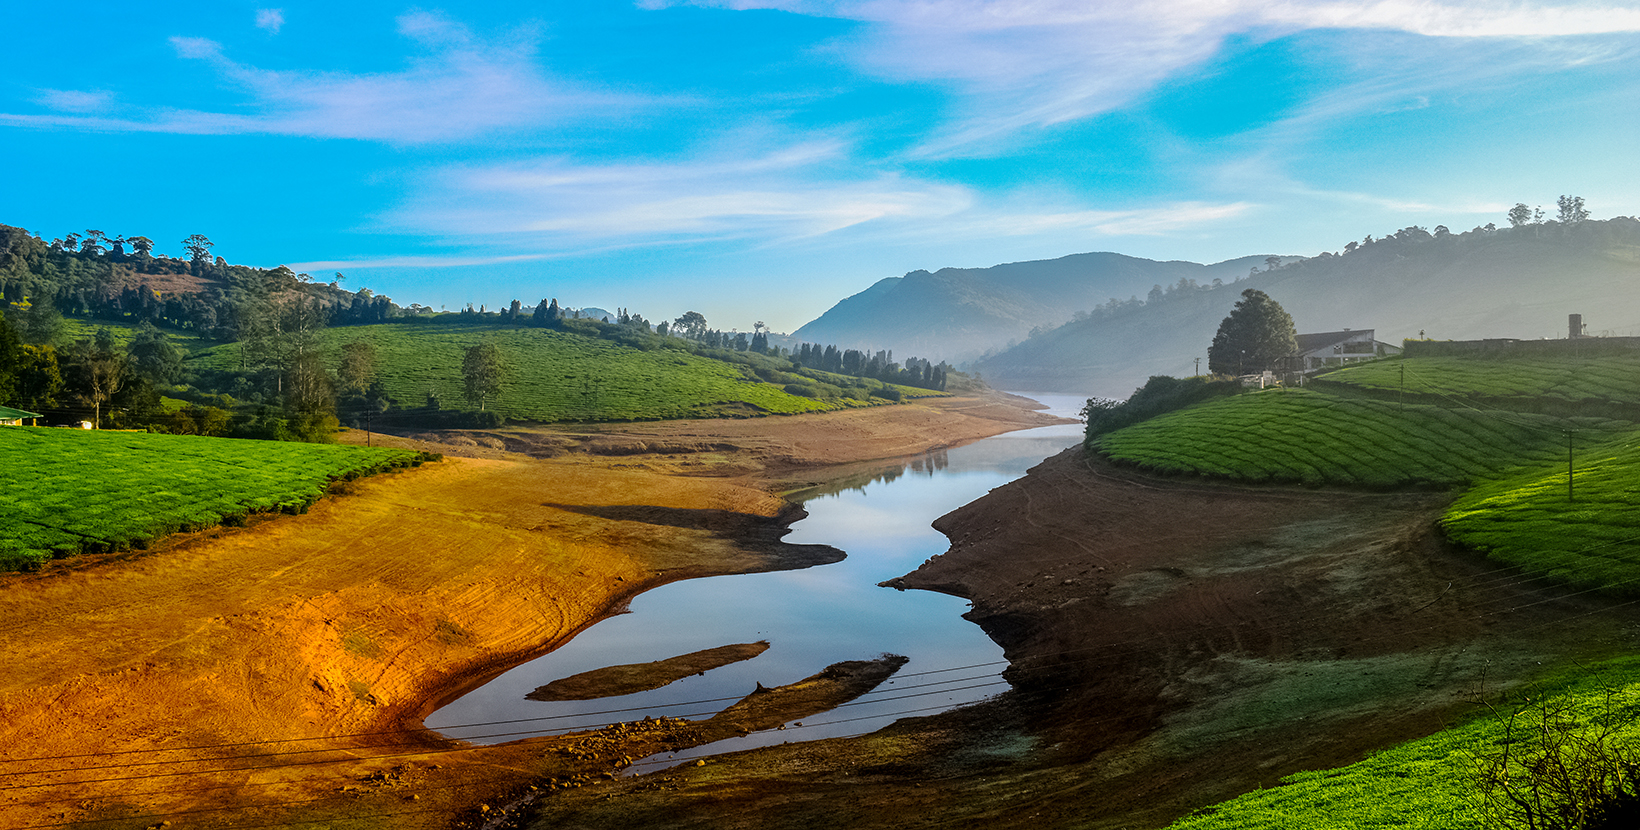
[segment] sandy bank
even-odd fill
[[[685,577],[808,566],[840,555],[828,548],[779,542],[794,514],[774,493],[821,478],[824,465],[896,456],[959,443],[1046,421],[1014,399],[962,398],[813,416],[384,439],[465,455],[419,469],[362,481],[304,515],[180,536],[145,552],[0,580],[0,643],[11,669],[0,676],[1,824],[18,827],[106,819],[105,827],[143,827],[186,814],[189,826],[222,827],[323,818],[335,826],[444,827],[548,773],[557,756],[545,746],[460,749],[414,728],[431,706],[498,671],[544,652],[647,588]]]

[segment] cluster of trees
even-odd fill
[[[146,323],[127,344],[121,346],[107,329],[99,329],[93,337],[68,342],[62,335],[63,321],[48,307],[35,307],[22,316],[18,328],[0,316],[0,404],[35,412],[54,412],[61,404],[74,403],[87,407],[94,425],[139,426],[156,425],[165,431],[193,434],[229,434],[230,414],[224,406],[197,403],[171,411],[161,406],[159,389],[177,381],[183,372],[182,355],[164,334]]]
[[[833,345],[802,343],[791,357],[797,365],[834,373],[881,380],[887,383],[945,391],[949,368],[943,362],[936,365],[927,360],[914,357],[908,358],[903,366],[894,362],[891,350],[882,350],[872,353],[851,349],[842,350]]]
[[[320,307],[328,325],[380,323],[401,313],[388,297],[375,295],[368,288],[350,292],[340,288],[345,276],[338,272],[327,286],[282,265],[269,270],[229,264],[221,257],[209,255],[214,243],[198,233],[183,240],[189,259],[152,255],[153,242],[145,237],[111,238],[96,230],[46,242],[20,228],[0,225],[0,299],[12,304],[47,304],[64,313],[103,319],[144,321],[196,332],[213,339],[238,341],[259,324],[269,295],[299,294]],[[161,294],[150,283],[190,277],[195,289]]]
[[[1589,214],[1582,196],[1560,195],[1557,200],[1558,212],[1555,221],[1571,227],[1589,219]],[[1544,224],[1545,214],[1541,206],[1530,208],[1524,203],[1518,203],[1507,212],[1507,218],[1512,227],[1518,228],[1528,225]]]
[[[778,356],[785,354],[784,350],[769,345],[767,326],[763,321],[754,322],[754,332],[749,335],[744,332],[726,332],[709,328],[705,316],[695,311],[689,311],[669,323],[662,321],[656,333],[693,340],[706,347],[739,352],[748,352]]]

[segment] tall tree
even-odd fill
[[[694,311],[688,311],[674,321],[671,330],[673,334],[691,339],[701,340],[708,330],[708,324],[706,318],[701,313]]]
[[[362,394],[368,389],[376,371],[377,355],[375,347],[369,341],[358,340],[342,345],[342,359],[338,371],[338,380],[344,391],[353,394]]]
[[[1560,223],[1567,225],[1576,225],[1588,219],[1589,213],[1585,208],[1584,197],[1576,196],[1561,195],[1557,200],[1558,212],[1557,218]]]
[[[1531,223],[1533,216],[1532,208],[1523,203],[1518,203],[1508,211],[1507,217],[1512,227],[1521,227]]]
[[[128,359],[117,348],[111,332],[106,328],[99,328],[92,342],[81,341],[75,345],[75,391],[80,399],[94,408],[94,428],[101,428],[102,406],[123,389],[131,375]]]
[[[13,404],[22,409],[33,411],[42,411],[58,404],[58,394],[64,389],[64,382],[56,351],[52,346],[25,345],[21,346],[21,359],[17,366],[16,389],[12,397]],[[4,402],[3,396],[0,396],[0,403]]]
[[[182,373],[183,364],[181,353],[168,338],[149,322],[144,321],[126,350],[133,370],[156,385],[174,383]]]
[[[195,233],[185,238],[181,243],[189,254],[191,263],[209,263],[211,249],[215,246],[208,238],[201,234]]]
[[[27,310],[17,317],[15,321],[18,336],[26,343],[45,345],[60,345],[65,342],[65,322],[61,314],[49,299],[39,296]]]
[[[23,345],[4,316],[0,314],[0,404],[6,404],[17,395],[19,369],[23,361]]]
[[[1255,289],[1245,289],[1232,311],[1221,323],[1208,350],[1210,372],[1226,374],[1237,374],[1274,368],[1280,361],[1297,353],[1296,331],[1291,316],[1275,301],[1263,292]]]
[[[476,403],[482,412],[485,408],[487,399],[499,393],[501,381],[506,373],[505,365],[498,348],[491,342],[465,348],[462,370],[465,386],[466,396],[470,402]]]

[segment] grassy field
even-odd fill
[[[1542,399],[1570,402],[1640,402],[1640,358],[1620,355],[1598,355],[1586,357],[1566,356],[1498,359],[1475,357],[1425,357],[1390,359],[1343,368],[1320,376],[1322,380],[1385,395],[1397,394],[1402,388],[1403,366],[1406,393],[1449,396],[1459,401],[1468,398],[1495,399],[1503,398]]]
[[[1467,547],[1486,552],[1490,557],[1575,586],[1605,588],[1633,594],[1640,589],[1640,463],[1640,444],[1631,433],[1614,438],[1606,432],[1577,433],[1574,452],[1573,492],[1569,497],[1565,443],[1556,462],[1532,466],[1480,485],[1462,495],[1447,511],[1441,522],[1449,537]]]
[[[124,347],[136,336],[141,324],[118,321],[64,317],[63,337],[69,341],[93,339],[99,327],[108,329],[117,345]],[[185,353],[200,351],[216,346],[218,342],[191,333],[160,327],[159,331],[177,348]]]
[[[161,535],[239,521],[248,513],[277,511],[300,512],[323,495],[330,481],[421,463],[421,455],[402,450],[118,432],[19,427],[0,427],[0,569],[30,568],[52,558],[142,545]]]
[[[1624,658],[1544,681],[1534,695],[1535,703],[1502,706],[1498,713],[1488,711],[1459,726],[1395,747],[1343,768],[1297,774],[1284,779],[1282,786],[1259,790],[1193,814],[1169,826],[1171,830],[1353,830],[1361,828],[1423,828],[1427,830],[1480,830],[1498,825],[1486,823],[1478,796],[1479,770],[1507,745],[1525,762],[1545,754],[1537,735],[1578,735],[1580,730],[1615,727],[1617,743],[1633,747],[1640,739],[1640,658]],[[1519,777],[1527,764],[1513,764],[1509,771]]]
[[[378,375],[389,394],[403,406],[421,406],[433,392],[446,408],[467,408],[461,371],[464,348],[486,342],[496,344],[508,368],[499,395],[485,406],[510,418],[539,421],[622,421],[821,411],[881,403],[860,391],[860,397],[815,398],[790,393],[784,389],[791,382],[814,383],[809,379],[763,370],[776,383],[759,378],[754,368],[668,348],[646,350],[602,339],[547,329],[498,325],[447,325],[407,323],[338,328],[322,332],[322,347],[332,367],[339,365],[342,345],[359,339],[374,344],[378,355]],[[189,362],[195,367],[230,369],[239,367],[239,344],[228,344],[206,351]],[[906,396],[939,394],[907,387],[896,387]]]
[[[1095,438],[1092,447],[1114,460],[1159,472],[1197,474],[1246,481],[1280,481],[1361,485],[1379,487],[1419,484],[1452,485],[1498,475],[1524,464],[1549,461],[1564,443],[1556,430],[1563,422],[1542,416],[1410,405],[1336,396],[1312,390],[1273,389],[1212,400]]]

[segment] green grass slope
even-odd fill
[[[821,411],[869,404],[868,396],[807,397],[786,391],[786,385],[814,385],[815,379],[774,370],[774,360],[755,356],[744,365],[700,356],[680,348],[642,348],[565,331],[504,325],[391,323],[324,330],[321,335],[323,349],[332,367],[339,365],[342,345],[357,340],[372,343],[378,352],[378,375],[390,395],[405,406],[420,406],[431,392],[438,394],[446,407],[467,407],[461,370],[464,348],[486,342],[497,346],[508,369],[499,394],[485,406],[510,418],[548,422],[577,420],[622,421]],[[235,369],[240,365],[240,344],[227,344],[204,352],[189,364],[204,368]],[[906,387],[896,387],[906,396],[938,394]],[[854,381],[826,376],[840,383]],[[769,366],[751,365],[760,359]]]
[[[1615,729],[1615,743],[1633,747],[1640,738],[1635,725],[1640,714],[1640,658],[1622,658],[1543,683],[1534,696],[1539,702],[1486,713],[1462,725],[1392,748],[1344,768],[1300,773],[1284,779],[1281,786],[1260,790],[1200,811],[1170,825],[1169,830],[1358,830],[1374,828],[1422,828],[1426,830],[1479,830],[1496,826],[1485,821],[1478,796],[1478,771],[1507,745],[1526,763],[1545,754],[1537,738],[1548,723],[1550,734],[1577,734],[1582,730]],[[1508,771],[1519,778],[1527,764],[1513,764]]]
[[[1442,526],[1450,538],[1493,558],[1571,585],[1634,593],[1640,589],[1640,443],[1631,432],[1614,439],[1607,433],[1578,434],[1576,444],[1594,444],[1573,451],[1572,493],[1568,493],[1568,467],[1564,448],[1556,462],[1534,465],[1480,485],[1460,496],[1443,516]]]
[[[89,318],[64,317],[63,338],[69,341],[94,339],[98,329],[107,328],[117,346],[125,347],[134,339],[141,326],[137,323]],[[161,327],[160,332],[177,348],[185,354],[210,348],[219,342],[192,333]]]
[[[1385,487],[1416,484],[1459,485],[1533,462],[1547,462],[1564,442],[1554,429],[1561,422],[1542,416],[1398,404],[1359,398],[1348,398],[1305,389],[1273,389],[1216,399],[1146,421],[1094,439],[1092,448],[1116,461],[1155,471],[1204,475],[1242,481],[1280,481]]]
[[[1610,403],[1631,404],[1640,400],[1640,356],[1611,354],[1582,357],[1570,355],[1513,358],[1453,357],[1438,356],[1389,359],[1342,368],[1317,378],[1320,385],[1336,384],[1392,398],[1403,390],[1410,395],[1443,397],[1456,403],[1516,401],[1524,405],[1543,399],[1566,403]]]
[[[322,495],[331,481],[422,463],[420,454],[402,450],[136,433],[0,426],[0,569],[32,568],[51,558],[144,545],[157,536],[242,520],[247,513],[277,511],[302,512]]]

